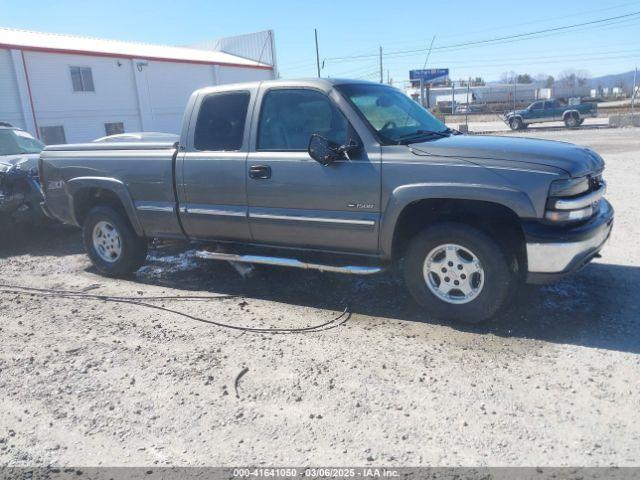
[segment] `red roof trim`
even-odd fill
[[[226,62],[204,61],[196,60],[176,59],[164,57],[146,56],[138,56],[122,54],[101,52],[95,52],[83,50],[61,49],[46,47],[35,47],[0,43],[0,48],[17,49],[24,51],[32,51],[49,53],[82,55],[114,58],[137,59],[166,62],[193,64],[226,66],[248,68],[270,70],[274,67],[267,65],[249,65]]]

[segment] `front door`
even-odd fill
[[[197,119],[191,119],[196,123],[176,172],[178,183],[177,187],[183,227],[190,238],[213,240],[250,240],[250,235],[247,218],[245,165],[247,153],[248,135],[246,126],[249,107],[254,91],[215,92],[204,96],[196,102]]]
[[[358,136],[334,101],[324,92],[309,88],[285,88],[279,87],[263,92],[254,146],[248,156],[246,173],[250,228],[253,240],[257,243],[336,251],[358,252],[368,254],[377,254],[380,207],[380,150],[363,148],[356,154],[327,166],[320,165],[306,153],[311,134],[319,134],[341,146],[352,139],[360,143]]]

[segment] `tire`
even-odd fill
[[[466,224],[454,222],[445,222],[428,227],[411,240],[405,256],[404,269],[405,282],[410,292],[418,304],[426,308],[429,314],[441,319],[458,321],[470,324],[480,323],[493,317],[507,304],[516,283],[516,277],[509,266],[508,257],[496,241],[480,230]],[[453,262],[453,268],[448,261],[440,266],[437,274],[424,271],[438,264],[441,258],[445,261],[451,257],[439,257],[445,254],[455,254],[460,263]],[[450,289],[450,298],[445,299],[435,281],[438,274],[442,289]],[[474,290],[464,298],[460,297],[461,290],[456,290],[453,281],[462,288]],[[470,273],[476,266],[480,266],[481,273]],[[442,253],[439,249],[444,246],[450,246]],[[469,262],[469,255],[479,263]],[[426,263],[429,259],[436,260],[430,264]],[[458,270],[460,264],[464,270]],[[467,272],[469,277],[460,272]]]
[[[569,113],[571,114],[566,115],[564,119],[565,126],[568,128],[573,128],[577,127],[581,124],[580,119],[578,115],[574,113]]]
[[[136,235],[128,219],[122,214],[112,208],[105,206],[98,206],[90,210],[83,223],[82,232],[83,242],[87,253],[96,269],[103,275],[111,277],[126,277],[140,268],[145,263],[147,252],[147,240]]]
[[[522,129],[524,124],[523,125],[522,119],[518,117],[514,117],[509,121],[509,125],[511,129],[515,131],[518,130]]]

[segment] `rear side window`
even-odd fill
[[[202,101],[196,124],[194,144],[196,150],[205,151],[235,151],[241,149],[249,100],[250,96],[248,92],[234,92],[209,95]]]
[[[263,100],[259,124],[257,150],[293,151],[306,151],[312,134],[318,134],[339,145],[346,144],[349,133],[349,125],[346,119],[326,95],[313,90],[297,89],[276,89],[268,92]]]

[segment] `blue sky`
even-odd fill
[[[407,50],[426,49],[435,35],[434,49],[427,64],[428,68],[449,67],[453,79],[481,76],[487,80],[497,80],[504,71],[535,74],[544,73],[556,75],[563,70],[572,68],[586,70],[593,76],[632,70],[640,61],[640,15],[598,24],[506,42],[454,48],[441,48],[450,45],[536,31],[640,12],[640,1],[613,0],[606,2],[593,0],[516,2],[510,1],[407,2],[346,0],[317,2],[265,0],[219,1],[116,0],[93,2],[75,0],[31,1],[0,0],[0,26],[126,40],[168,44],[184,44],[259,30],[274,29],[280,70],[283,77],[316,76],[313,28],[318,28],[321,58],[324,62],[323,76],[378,79],[378,46],[383,46],[383,68],[395,81],[406,80],[410,69],[423,67],[427,52],[395,54]],[[363,58],[338,60],[334,57],[355,56]]]

